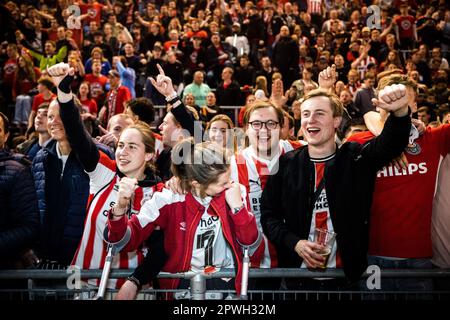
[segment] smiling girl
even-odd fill
[[[134,124],[128,127],[121,133],[115,154],[116,161],[112,160],[98,149],[83,127],[79,112],[70,90],[71,76],[74,70],[68,65],[62,63],[47,69],[58,89],[58,100],[61,106],[61,119],[64,124],[69,141],[72,147],[90,178],[90,192],[83,235],[76,254],[73,263],[83,269],[97,269],[103,267],[106,254],[103,238],[103,234],[109,210],[115,206],[122,180],[129,179],[135,180],[136,188],[133,197],[129,199],[127,210],[122,213],[130,217],[140,211],[142,203],[151,198],[155,190],[155,185],[160,181],[150,166],[154,151],[154,139],[149,126],[143,123]],[[142,246],[136,246],[135,250],[115,256],[112,263],[112,268],[135,268],[144,259],[144,251]],[[123,281],[109,280],[108,284],[109,288],[122,285]],[[98,284],[94,280],[89,283]]]

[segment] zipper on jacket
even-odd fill
[[[197,209],[197,213],[196,213],[192,222],[188,229],[188,236],[189,242],[187,248],[192,248],[193,242],[193,237],[190,237],[190,235],[192,232],[192,230],[196,221],[198,226],[197,216],[198,218],[199,212]],[[189,265],[187,264],[189,263],[187,260],[188,255],[186,254],[185,253],[185,258],[182,264],[182,270],[186,270],[187,269]],[[172,289],[174,289],[177,282],[179,283],[179,281],[177,278],[178,281],[173,281],[171,290]],[[192,238],[192,242],[190,239]]]

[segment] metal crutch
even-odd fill
[[[248,281],[250,262],[249,251],[249,247],[247,246],[243,246],[244,253],[243,257],[243,261],[241,285],[241,292],[239,296],[232,294],[228,295],[225,300],[248,300]]]
[[[245,245],[244,249],[243,266],[242,278],[241,285],[241,289],[240,300],[248,300],[248,293],[247,295],[248,287],[249,267],[250,266],[249,247]]]
[[[106,227],[103,234],[104,240],[107,244],[107,253],[98,290],[97,295],[92,300],[103,300],[105,295],[106,287],[108,281],[111,268],[112,261],[115,255],[119,253],[126,245],[129,241],[131,237],[131,232],[130,228],[127,228],[124,237],[120,240],[118,242],[112,243],[108,241],[108,235],[109,229]]]

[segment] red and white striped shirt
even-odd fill
[[[261,196],[268,178],[270,174],[274,174],[278,168],[279,157],[287,152],[298,148],[305,144],[303,141],[293,141],[279,140],[279,152],[270,160],[265,159],[258,157],[252,147],[248,147],[232,157],[231,162],[231,176],[232,180],[241,184],[247,188],[247,202],[249,206],[249,210],[254,214],[258,228],[262,233],[262,228],[260,220],[261,216],[260,206]],[[261,268],[273,268],[277,266],[277,261],[275,248],[264,235],[264,257],[259,266]]]
[[[308,3],[308,7],[307,12],[310,14],[322,14],[322,0],[308,0],[307,3]]]
[[[375,58],[370,56],[368,56],[360,62],[357,66],[357,70],[360,76],[360,80],[364,80],[365,73],[367,72],[367,66],[371,63],[376,64],[377,62]]]
[[[334,232],[333,224],[331,218],[325,186],[323,188],[315,203],[313,211],[308,241],[314,242],[315,229],[318,228]],[[318,161],[313,160],[315,169],[315,186],[314,191],[316,191],[320,184],[324,176],[325,171],[325,167],[326,161],[330,160],[335,156],[333,155],[332,157]],[[332,247],[329,259],[327,264],[327,268],[340,268],[343,266],[341,257],[337,249],[336,241],[333,247]],[[305,262],[303,262],[301,268],[305,268],[307,267]]]
[[[103,268],[107,252],[106,249],[106,244],[103,238],[103,233],[107,223],[109,210],[114,206],[117,200],[119,176],[117,174],[115,161],[107,157],[104,153],[100,152],[100,158],[98,164],[93,172],[88,172],[90,179],[90,192],[88,210],[85,222],[82,238],[72,263],[83,269],[99,269]],[[137,250],[130,252],[122,252],[114,257],[111,266],[112,269],[134,269],[142,262],[146,251],[142,247]],[[151,198],[156,187],[151,187],[138,187],[135,192],[132,201],[131,211],[130,216],[139,213],[142,204]],[[124,280],[109,279],[107,286],[109,288],[118,288],[123,284]],[[88,280],[92,285],[98,285],[98,280]]]

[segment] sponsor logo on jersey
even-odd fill
[[[418,164],[414,163],[409,163],[406,169],[400,169],[400,170],[391,165],[389,166],[384,167],[382,170],[378,171],[377,176],[378,178],[385,177],[403,176],[417,174],[425,174],[429,171],[428,170],[426,162],[423,162]]]

